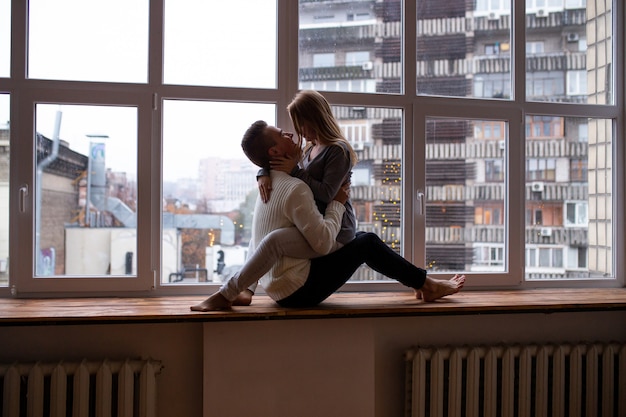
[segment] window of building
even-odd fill
[[[502,182],[505,178],[504,161],[500,159],[494,160],[485,160],[485,182]]]
[[[529,99],[540,101],[545,101],[549,99],[563,101],[563,97],[565,93],[565,86],[564,75],[562,72],[550,71],[538,71],[536,72],[528,72],[526,78],[526,94]]]
[[[511,82],[510,77],[506,74],[496,74],[479,74],[474,78],[473,85],[474,95],[475,97],[490,98],[511,98]]]
[[[526,176],[528,181],[554,181],[556,178],[556,160],[551,158],[550,159],[542,158],[530,158],[526,160]],[[538,189],[540,185],[535,184],[536,188]]]
[[[573,270],[585,270],[588,266],[588,249],[585,247],[568,247],[567,252],[567,265],[568,269]]]
[[[563,247],[545,247],[538,246],[534,247],[528,247],[526,251],[526,265],[533,274],[539,274],[542,270],[547,273],[556,273],[555,269],[559,269],[563,268]]]
[[[588,206],[587,202],[566,202],[565,207],[565,214],[566,212],[565,221],[566,219],[565,226],[586,227],[588,224]]]
[[[479,15],[486,12],[505,14],[510,14],[510,1],[506,0],[478,0],[474,3],[476,3],[475,8],[476,13]]]
[[[0,295],[207,294],[243,263],[256,191],[255,171],[242,156],[239,142],[246,127],[259,118],[292,130],[286,107],[299,88],[322,91],[360,160],[353,170],[352,198],[360,230],[376,232],[395,250],[436,277],[459,272],[468,275],[467,286],[544,285],[576,278],[588,285],[624,285],[623,246],[624,201],[612,196],[626,185],[622,169],[613,164],[624,159],[624,113],[615,103],[623,103],[623,59],[617,59],[617,40],[624,39],[624,13],[614,14],[618,0],[527,0],[525,13],[517,16],[521,0],[479,0],[475,2],[401,1],[300,1],[292,8],[274,0],[211,2],[196,0],[164,0],[162,10],[145,0],[131,3],[117,0],[92,7],[72,0],[13,2],[0,0]],[[347,287],[374,290],[385,279],[364,266]]]
[[[370,51],[350,51],[346,53],[346,65],[360,65],[365,67],[365,68],[369,67],[371,62],[370,57]]]
[[[548,202],[533,200],[529,200],[526,204],[526,225],[531,233],[541,232],[541,230],[534,227],[550,226],[559,227],[563,227],[563,206],[557,202]]]
[[[505,260],[504,255],[505,251],[502,246],[480,246],[474,248],[474,263],[476,271],[488,271],[491,267],[502,268]]]
[[[584,95],[587,91],[587,71],[567,71],[567,95]]]
[[[571,9],[582,8],[586,6],[586,0],[565,0],[565,8],[567,9]]]
[[[318,53],[313,55],[313,64],[314,68],[327,67],[335,67],[335,53]]]
[[[586,159],[580,159],[576,158],[570,160],[570,181],[575,182],[588,182],[588,172],[587,168],[588,162]]]
[[[527,55],[538,54],[544,53],[544,42],[542,41],[528,41],[530,42],[526,42],[526,51]]]
[[[563,138],[564,118],[558,117],[534,115],[536,116],[527,116],[526,121],[526,138],[540,139],[544,138],[546,139]]]
[[[486,44],[485,47],[485,55],[496,55],[500,53],[500,45],[497,43],[493,44]]]
[[[489,205],[483,205],[475,208],[475,213],[474,220],[475,224],[490,225],[503,225],[503,208],[498,206],[494,207],[490,207]]]

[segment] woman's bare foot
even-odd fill
[[[212,295],[201,303],[190,307],[191,311],[199,311],[203,312],[221,310],[226,310],[231,309],[232,303],[225,298],[221,293],[217,292]]]
[[[431,302],[449,295],[459,292],[464,285],[465,279],[465,275],[459,275],[457,274],[449,280],[438,280],[427,277],[426,281],[420,291],[422,296],[422,299],[427,302]]]
[[[238,294],[237,298],[232,302],[232,305],[239,306],[248,306],[251,304],[253,295],[254,293],[248,289],[245,290]]]

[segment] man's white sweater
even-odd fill
[[[272,181],[272,190],[270,199],[268,203],[264,203],[258,197],[255,208],[250,246],[250,250],[254,251],[259,242],[268,234],[276,229],[295,226],[302,234],[312,248],[319,253],[328,253],[335,244],[345,209],[344,205],[334,200],[327,206],[325,216],[321,215],[316,206],[312,192],[306,183],[283,172],[271,170],[270,174]],[[261,278],[260,282],[267,294],[275,300],[281,300],[292,294],[306,282],[310,268],[310,260],[283,257],[274,265],[270,271]]]

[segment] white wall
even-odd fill
[[[317,417],[321,416],[400,417],[404,415],[404,350],[417,345],[565,342],[626,340],[626,311],[573,313],[441,316],[300,320],[275,320],[212,322],[137,324],[16,326],[0,327],[0,362],[92,358],[149,357],[163,361],[164,369],[158,377],[158,409],[160,417],[201,416],[238,417],[245,415],[260,417]]]

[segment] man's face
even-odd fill
[[[275,144],[270,150],[271,156],[284,156],[292,157],[297,155],[299,151],[299,146],[298,141],[294,139],[294,134],[290,132],[284,132],[283,130],[273,126],[268,126],[266,129],[266,134],[270,136],[274,140]]]

